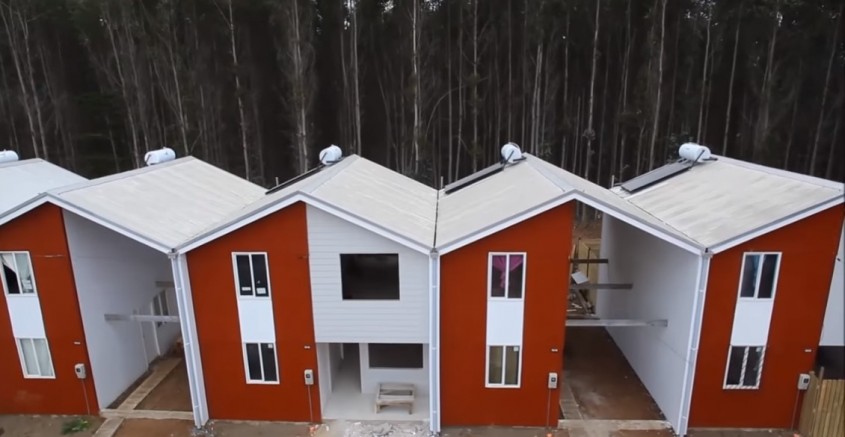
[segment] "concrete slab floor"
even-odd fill
[[[149,392],[140,402],[135,409],[143,410],[192,411],[191,405],[190,392],[185,363],[183,359],[179,359],[178,364],[154,387]]]
[[[639,420],[664,420],[663,415],[621,352],[605,329],[601,327],[566,328],[563,364],[563,384],[570,388],[582,418],[587,419]],[[578,417],[567,417],[567,411],[572,409],[568,404],[563,414],[565,419]]]

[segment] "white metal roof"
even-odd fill
[[[807,212],[816,207],[841,203],[843,195],[843,184],[753,164],[720,156],[714,161],[707,161],[697,164],[689,170],[631,195],[618,187],[613,189],[616,194],[664,223],[667,228],[675,229],[705,247],[711,248],[737,239],[773,224]]]
[[[356,155],[351,155],[304,178],[269,194],[242,209],[235,212],[217,226],[182,247],[187,250],[197,246],[200,240],[212,239],[228,230],[242,226],[257,218],[288,205],[292,201],[301,200],[319,207],[331,208],[356,222],[378,230],[404,242],[409,242],[421,249],[431,247],[434,237],[437,197],[436,190],[405,176]]]
[[[450,250],[470,242],[490,229],[501,227],[516,220],[523,220],[528,215],[570,200],[578,200],[616,217],[670,240],[691,250],[697,250],[692,241],[679,232],[666,226],[645,212],[619,198],[607,189],[581,178],[530,154],[524,154],[526,160],[506,167],[502,171],[449,194],[441,190],[439,205],[436,248]]]
[[[169,162],[142,168],[52,190],[46,195],[69,210],[81,213],[90,218],[156,245],[159,250],[169,250],[190,239],[235,211],[263,196],[265,189],[193,157],[186,157]]]
[[[76,183],[87,180],[81,176],[41,159],[27,159],[29,160],[14,161],[0,164],[0,215],[45,192],[60,186]]]

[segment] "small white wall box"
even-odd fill
[[[306,369],[304,372],[304,377],[305,385],[309,386],[314,384],[314,379],[313,370],[311,369]]]
[[[74,365],[74,370],[76,375],[78,379],[84,379],[87,377],[87,373],[85,365],[81,363],[79,363]]]
[[[809,386],[810,382],[810,375],[808,374],[803,373],[799,375],[798,382],[798,389],[801,390],[807,390]]]
[[[548,387],[549,389],[553,389],[557,388],[558,384],[558,374],[555,372],[550,372],[548,375]]]

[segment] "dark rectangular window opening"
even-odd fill
[[[372,343],[368,344],[369,364],[369,368],[388,368],[411,369],[419,369],[423,368],[423,344],[380,344]]]
[[[246,368],[248,381],[253,382],[278,382],[278,373],[276,361],[275,348],[273,343],[245,343],[246,357]]]
[[[342,295],[344,300],[399,300],[400,296],[399,285],[399,259],[398,254],[340,254],[342,285]]]

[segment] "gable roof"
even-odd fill
[[[1,215],[44,192],[64,185],[78,183],[87,179],[44,160],[36,158],[18,161],[7,162],[0,165],[0,211]]]
[[[578,200],[641,229],[693,252],[702,252],[702,248],[682,233],[665,225],[644,211],[626,202],[605,188],[577,176],[530,154],[524,154],[525,160],[505,167],[502,171],[449,194],[440,191],[436,247],[439,252],[444,254],[547,210],[572,200]]]
[[[612,190],[616,195],[661,221],[668,227],[683,233],[698,244],[714,252],[719,252],[761,234],[843,202],[844,184],[719,156],[716,160],[701,162],[685,172],[638,192],[628,193],[618,186]]]
[[[437,190],[356,155],[351,155],[334,164],[315,171],[309,175],[277,190],[272,190],[255,202],[235,212],[202,234],[178,248],[180,252],[188,251],[235,229],[239,228],[296,202],[304,202],[412,248],[428,253],[434,239],[437,198]]]
[[[36,198],[0,217],[1,224],[45,202],[50,202],[130,237],[160,251],[167,252],[237,210],[263,196],[263,188],[193,157],[186,157],[165,163],[138,169],[54,189]]]

